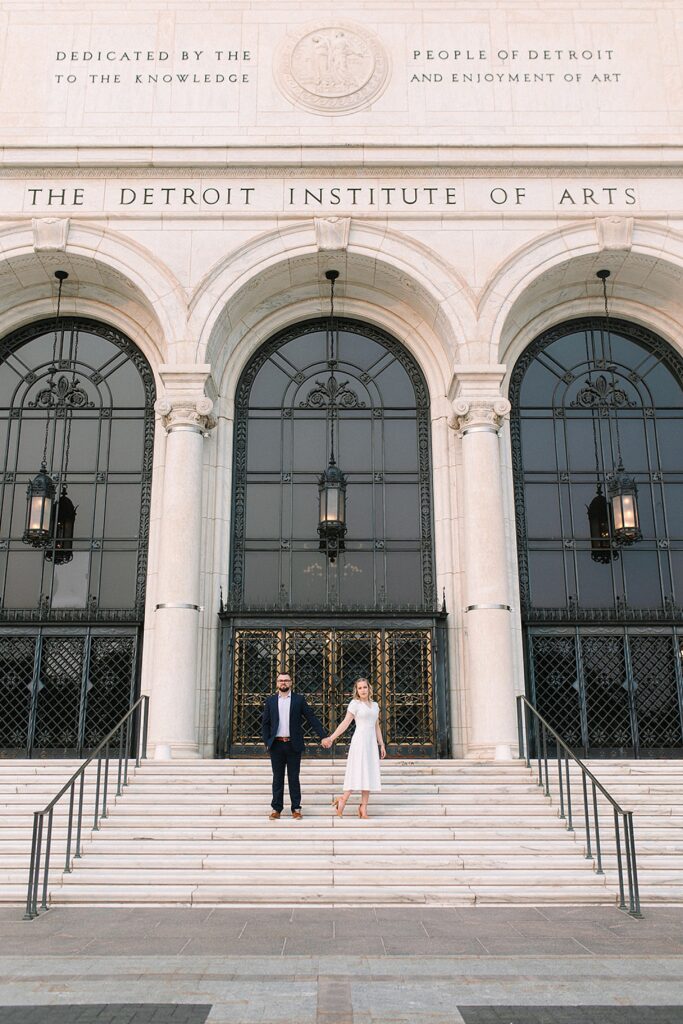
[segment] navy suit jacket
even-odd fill
[[[297,752],[303,752],[305,747],[303,729],[303,720],[305,719],[321,739],[326,735],[322,725],[304,698],[301,694],[291,693],[291,697],[289,730],[291,747]],[[270,749],[276,737],[279,722],[278,697],[277,693],[268,697],[264,705],[262,720],[262,734],[265,745]]]

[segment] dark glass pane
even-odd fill
[[[338,453],[338,464],[346,473],[350,472],[367,471],[372,468],[372,453],[371,448],[372,422],[367,418],[345,418],[341,417],[338,423],[339,442]]]
[[[422,589],[422,579],[421,560],[418,552],[395,552],[387,551],[386,556],[386,575],[387,579],[386,592],[386,598],[389,603],[417,603],[421,601]]]
[[[660,465],[662,470],[681,472],[681,437],[682,431],[680,418],[672,419],[662,417],[657,420],[657,433],[660,456]]]
[[[560,370],[555,367],[555,372],[539,361],[533,361],[529,366],[524,375],[520,391],[520,403],[522,407],[534,407],[551,408],[555,401],[555,394],[558,384],[563,392],[564,386],[559,379]]]
[[[683,603],[683,551],[677,550],[670,552],[670,559],[673,581],[674,592],[672,596],[677,605]]]
[[[386,350],[376,342],[366,337],[346,331],[341,331],[339,337],[339,359],[349,363],[363,371],[367,371],[386,354]]]
[[[79,359],[97,372],[108,373],[107,364],[120,354],[121,350],[114,343],[103,337],[87,330],[79,331],[78,353]]]
[[[113,418],[109,425],[110,433],[109,466],[110,471],[140,472],[143,460],[144,442],[144,423],[140,420]],[[95,450],[91,451],[85,447],[81,438],[81,446],[82,452],[81,463],[84,467],[94,467],[96,457]],[[96,437],[94,423],[87,432],[91,437],[91,446]]]
[[[348,535],[349,539],[370,539],[374,536],[372,511],[373,489],[373,484],[362,484],[351,482],[347,488],[347,498],[346,503]],[[376,491],[380,492],[380,487],[376,487]]]
[[[550,359],[560,364],[561,372],[580,366],[590,357],[586,352],[590,352],[590,342],[585,331],[566,334],[550,344],[545,348],[545,352]]]
[[[415,406],[415,392],[406,371],[398,361],[396,359],[374,377],[382,396],[382,402],[385,407],[405,407],[409,408]]]
[[[664,489],[669,535],[671,539],[683,540],[683,484],[667,484]]]
[[[23,377],[23,373],[20,366],[12,359],[6,363],[0,363],[2,370],[0,373],[0,409],[6,409],[11,406],[15,392]]]
[[[627,600],[632,607],[645,608],[661,607],[663,598],[659,576],[658,551],[645,551],[641,549],[631,548],[622,552],[622,556],[627,588]]]
[[[281,488],[279,480],[272,484],[266,484],[248,483],[247,492],[245,526],[245,538],[280,538],[280,512]]]
[[[126,538],[137,539],[139,533],[140,517],[140,503],[141,497],[139,484],[117,484],[110,483],[107,489],[106,495],[105,536],[111,538]]]
[[[119,552],[114,553],[103,552],[101,560],[101,574],[99,600],[100,608],[132,608],[135,604],[136,567],[137,559],[135,552]]]
[[[268,360],[259,371],[250,391],[249,402],[251,408],[266,407],[280,407],[282,403],[286,390],[290,382],[290,377],[281,369]]]
[[[293,508],[292,513],[292,536],[297,539],[317,541],[317,532],[319,509],[319,494],[317,484],[304,484],[298,483],[292,489]]]
[[[647,449],[645,425],[643,420],[619,417],[618,424],[619,440],[624,464],[631,473],[648,471],[648,453]]]
[[[340,589],[342,599],[345,604],[356,604],[371,607],[374,602],[374,589],[373,552],[346,551],[340,565],[341,570]]]
[[[576,551],[576,559],[578,578],[578,591],[579,603],[581,607],[600,608],[613,608],[615,604],[615,597],[612,572],[610,563],[599,563],[594,561],[588,551]]]
[[[30,416],[26,415],[21,421],[19,437],[19,446],[17,460],[17,469],[33,475],[40,469],[45,442],[46,426],[46,417],[36,413]],[[54,419],[48,430],[48,457],[51,449],[51,442],[54,435]]]
[[[385,503],[386,540],[398,540],[419,537],[420,533],[419,506],[419,498],[418,489],[414,485],[394,484],[386,484],[384,493]]]
[[[90,567],[90,555],[88,551],[75,551],[70,562],[55,565],[52,592],[52,608],[85,608],[87,604],[89,571]]]
[[[598,466],[603,462],[600,456],[600,431],[605,427],[596,420],[592,421],[589,417],[584,419],[575,414],[566,418],[566,433],[569,458],[569,468],[571,472],[595,472],[596,464],[595,448],[598,444]],[[609,451],[609,435],[606,431],[603,435],[605,442],[604,457],[609,459],[610,466]]]
[[[529,571],[531,586],[531,604],[536,607],[564,607],[567,602],[563,566],[563,556],[561,552],[536,551],[529,551]]]
[[[260,419],[255,417],[250,419],[248,429],[248,462],[247,467],[250,472],[280,471],[282,455],[281,450],[282,419]]]
[[[120,355],[115,370],[110,373],[109,368],[104,370],[105,380],[111,391],[112,404],[118,408],[135,408],[144,407],[145,401],[144,386],[138,370],[133,361],[125,360],[122,364]],[[79,355],[84,355],[83,349],[79,347]]]
[[[6,583],[4,602],[6,608],[34,608],[38,606],[41,593],[42,572],[44,561],[42,551],[22,547],[8,552]]]
[[[681,387],[679,382],[669,369],[660,362],[653,363],[650,369],[646,369],[644,379],[645,386],[649,390],[652,404],[659,410],[667,407],[681,411]]]
[[[384,419],[383,423],[385,452],[384,459],[384,469],[388,472],[415,471],[418,466],[417,437],[417,425],[415,420]]]
[[[293,449],[293,463],[292,467],[294,471],[307,471],[314,470],[321,473],[325,468],[329,458],[329,435],[325,419],[295,419],[292,423]]]
[[[550,419],[523,419],[521,423],[521,443],[524,466],[527,471],[540,470],[545,470],[553,467],[555,463],[555,421]]]
[[[562,534],[557,485],[554,481],[547,484],[527,484],[525,491],[527,518],[527,529],[529,537],[542,539],[561,538]]]
[[[323,604],[326,598],[326,580],[327,566],[325,562],[325,556],[316,552],[307,551],[303,552],[292,552],[291,558],[292,578],[292,600],[295,605],[314,607]]]
[[[254,604],[273,603],[277,597],[279,584],[278,579],[279,552],[261,552],[247,551],[245,555],[245,570],[244,574],[245,584],[245,600],[247,604]]]
[[[275,358],[279,361],[286,361],[294,366],[297,370],[301,370],[313,363],[326,361],[329,357],[325,334],[321,331],[316,331],[296,338],[282,346]]]

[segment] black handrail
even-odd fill
[[[135,733],[135,765],[140,768],[141,759],[146,759],[149,697],[143,694],[70,778],[45,808],[35,812],[25,914],[23,920],[31,920],[38,916],[38,896],[40,885],[42,862],[42,894],[40,909],[47,910],[48,884],[52,840],[54,808],[62,797],[69,791],[69,804],[64,872],[69,873],[73,870],[71,854],[73,831],[76,784],[80,778],[76,819],[76,835],[74,859],[81,858],[81,842],[84,806],[84,793],[85,773],[89,765],[97,758],[97,776],[92,829],[96,832],[100,827],[100,821],[108,816],[107,798],[109,783],[110,746],[118,733],[118,766],[116,795],[120,797],[127,783],[132,740]],[[47,831],[43,863],[43,834],[46,815],[47,819]],[[103,786],[102,781],[102,760],[105,764]]]
[[[546,796],[550,796],[548,753],[548,733],[555,740],[559,794],[559,817],[567,822],[566,829],[574,832],[569,764],[570,758],[579,768],[582,775],[582,792],[584,821],[586,833],[586,859],[593,860],[588,785],[590,781],[597,874],[604,874],[598,808],[598,791],[613,808],[620,909],[626,910],[623,857],[625,857],[628,892],[628,913],[635,918],[642,918],[640,903],[632,811],[623,809],[593,774],[524,696],[520,694],[517,698],[517,710],[519,745],[519,754],[530,768],[532,758],[530,740],[533,735],[538,765],[538,783]],[[623,855],[621,836],[623,826]]]

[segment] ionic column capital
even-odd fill
[[[165,394],[155,402],[155,411],[160,415],[164,427],[168,433],[178,430],[189,430],[202,433],[212,430],[216,425],[217,420],[213,414],[214,402],[207,391],[215,392],[211,381],[210,366],[203,365],[165,365],[160,368],[160,375],[165,387]]]
[[[486,431],[497,433],[511,408],[510,402],[502,396],[478,397],[470,399],[464,398],[458,398],[452,403],[453,414],[449,421],[449,426],[458,431],[462,437],[473,431]]]
[[[172,399],[168,397],[162,397],[155,402],[155,410],[161,417],[164,428],[169,433],[179,429],[191,430],[204,434],[216,427],[217,420],[213,413],[214,404],[211,398],[205,395],[190,395],[175,395]]]

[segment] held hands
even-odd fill
[[[321,746],[326,749],[328,749],[333,745],[333,741],[330,737],[326,737],[321,740]]]

